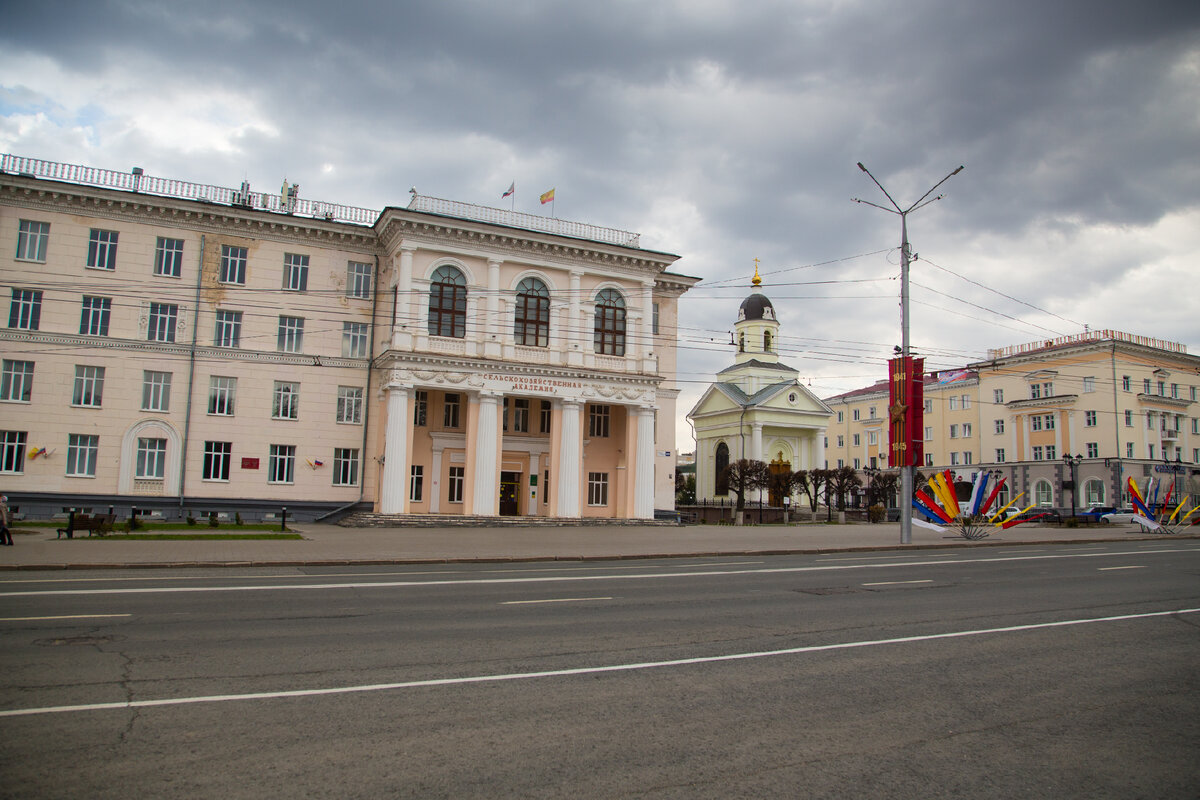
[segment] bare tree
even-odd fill
[[[852,467],[844,466],[830,471],[829,484],[829,493],[836,498],[838,510],[842,512],[845,508],[845,495],[853,489],[862,485],[861,479]]]
[[[736,505],[735,524],[741,525],[743,521],[745,497],[748,492],[759,489],[768,489],[771,481],[771,473],[768,465],[760,461],[742,459],[730,464],[721,474],[728,483],[729,489],[736,495]]]
[[[815,515],[820,499],[822,489],[827,481],[828,471],[823,469],[814,469],[812,470],[800,470],[792,473],[793,477],[793,482],[799,492],[805,495],[809,500],[811,510]]]

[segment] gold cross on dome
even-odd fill
[[[760,285],[762,281],[759,275],[759,270],[758,268],[760,259],[756,257],[753,260],[755,264],[755,272],[754,276],[752,280],[752,285],[756,287]]]

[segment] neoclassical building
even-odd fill
[[[26,514],[134,506],[172,516],[220,511],[256,518],[287,507],[292,515],[315,517],[340,509],[368,508],[387,513],[643,518],[674,507],[677,299],[698,280],[669,271],[678,256],[642,248],[637,233],[413,195],[408,205],[378,211],[301,199],[295,186],[269,194],[111,171],[3,155],[0,159],[0,263],[8,323],[0,329],[0,489]]]
[[[797,370],[780,362],[777,351],[780,325],[770,300],[757,290],[762,282],[756,271],[752,284],[755,290],[741,304],[733,331],[737,349],[734,364],[717,373],[718,380],[709,387],[687,416],[695,430],[696,497],[700,502],[728,496],[728,487],[722,484],[721,473],[732,461],[746,459],[767,462],[773,470],[817,469],[825,464],[824,436],[831,410],[799,381]],[[772,497],[773,505],[781,499]]]

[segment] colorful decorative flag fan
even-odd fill
[[[912,501],[913,507],[928,519],[924,520],[914,517],[912,524],[935,530],[953,530],[965,539],[976,540],[985,538],[991,534],[990,528],[1007,529],[1019,524],[1041,518],[1044,514],[1023,516],[1036,506],[1032,505],[1005,519],[1004,512],[1020,500],[1024,493],[989,514],[1006,480],[1002,478],[989,490],[990,472],[981,471],[974,473],[972,494],[968,500],[960,503],[955,495],[953,473],[948,469],[941,473],[935,473],[927,482],[928,492],[924,489],[917,490]]]
[[[1200,506],[1194,505],[1187,512],[1183,511],[1188,499],[1182,499],[1171,511],[1170,506],[1175,483],[1170,485],[1161,504],[1157,502],[1158,494],[1161,488],[1162,480],[1156,482],[1153,476],[1148,478],[1145,493],[1140,492],[1135,480],[1129,476],[1127,484],[1132,504],[1137,513],[1132,520],[1146,530],[1166,534],[1179,533],[1189,518],[1199,510]]]

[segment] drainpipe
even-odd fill
[[[188,451],[193,400],[194,379],[197,356],[197,342],[204,257],[206,242],[206,236],[201,234],[195,301],[193,312],[192,327],[193,335],[189,355],[189,374],[187,386],[187,400],[185,418],[185,425],[180,457],[180,478],[179,501],[180,516],[183,517],[186,488],[186,459]]]

